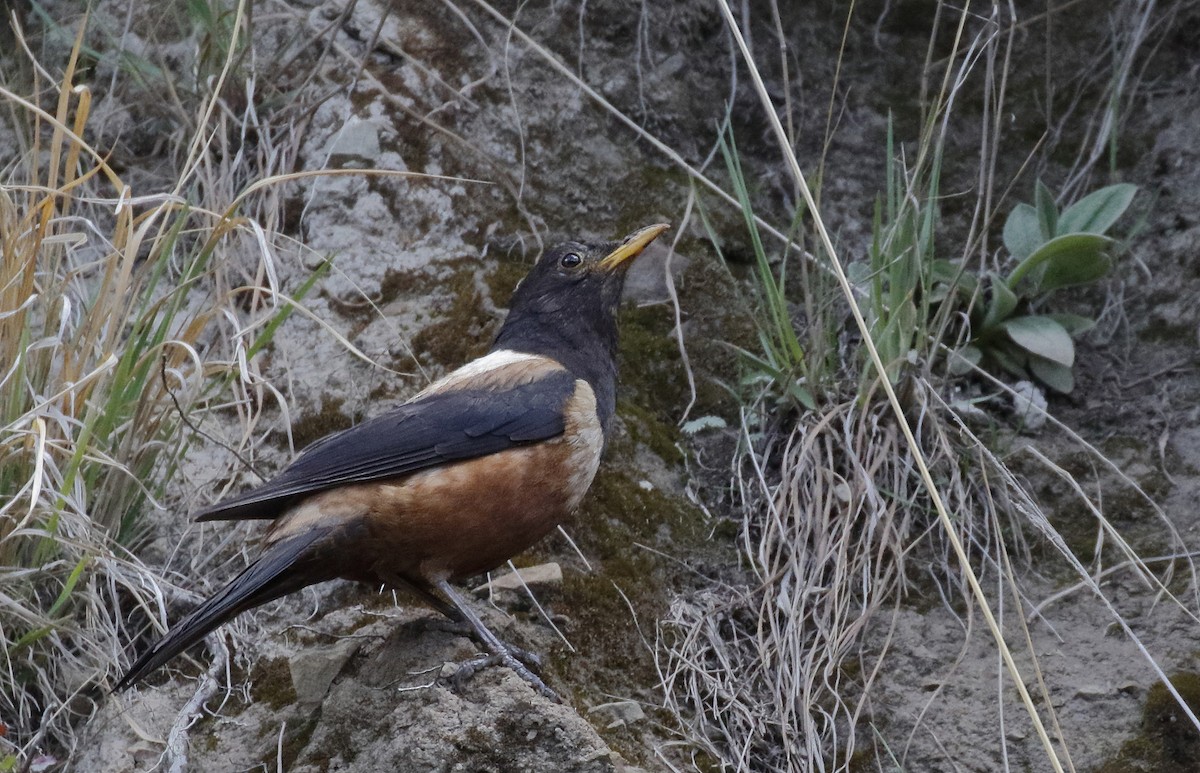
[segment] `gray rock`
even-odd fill
[[[1091,700],[1106,698],[1114,694],[1114,689],[1106,685],[1092,683],[1094,684],[1082,684],[1078,686],[1075,693],[1076,697]]]
[[[298,654],[288,662],[293,685],[299,704],[310,704],[319,703],[326,695],[332,682],[340,672],[349,658],[359,649],[361,642],[355,639],[343,639],[330,647],[319,649],[308,649]]]
[[[649,246],[641,258],[637,260],[629,270],[622,299],[641,305],[665,302],[671,299],[671,293],[666,280],[666,263],[669,253],[669,246],[674,238],[674,232],[669,232]],[[677,252],[671,258],[670,268],[672,275],[677,282],[690,261],[688,257]]]
[[[332,135],[328,151],[330,160],[345,165],[355,165],[374,166],[380,155],[379,130],[378,126],[371,122],[352,118],[339,130]]]
[[[638,702],[631,700],[623,700],[597,705],[588,710],[589,715],[598,715],[603,720],[608,720],[607,727],[611,728],[628,725],[645,719],[645,714]]]

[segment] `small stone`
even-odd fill
[[[1085,684],[1078,687],[1075,693],[1076,697],[1091,699],[1108,697],[1113,691],[1104,685],[1096,684]]]
[[[46,754],[39,754],[33,758],[29,764],[28,769],[34,773],[41,773],[44,771],[48,771],[58,766],[60,761],[56,757]]]
[[[610,729],[627,725],[645,719],[645,714],[638,702],[630,700],[612,702],[598,705],[590,708],[588,714],[599,714],[610,720],[607,727]]]
[[[950,401],[950,409],[966,421],[985,421],[989,418],[987,413],[970,400],[966,399]]]
[[[352,162],[355,167],[360,164],[372,166],[380,155],[379,128],[373,122],[351,119],[342,129],[333,135],[329,152],[331,159],[337,158],[341,163]]]
[[[656,70],[656,75],[665,81],[673,78],[683,71],[688,64],[687,58],[682,51],[673,54],[659,64]]]
[[[485,596],[491,593],[498,593],[506,591],[520,592],[523,588],[522,581],[532,590],[542,590],[559,586],[564,582],[561,567],[558,563],[553,562],[519,569],[519,573],[511,572],[496,578],[474,590],[476,596]]]

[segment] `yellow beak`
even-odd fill
[[[612,270],[636,257],[655,239],[670,228],[670,224],[655,224],[638,230],[627,236],[619,246],[597,264],[599,268],[608,271]]]

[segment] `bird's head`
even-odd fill
[[[526,349],[528,345],[558,341],[568,342],[580,348],[590,348],[600,344],[609,350],[616,345],[616,313],[628,268],[647,245],[669,228],[665,223],[641,228],[618,242],[591,243],[566,242],[548,249],[514,291],[508,317],[497,339],[496,348]]]
[[[597,387],[600,381],[615,379],[615,357],[617,342],[616,313],[628,268],[647,245],[669,228],[665,223],[641,228],[620,241],[599,243],[565,242],[546,251],[514,291],[508,316],[493,346],[493,350],[505,349],[552,356]]]
[[[610,316],[615,313],[628,268],[648,244],[670,227],[664,223],[640,229],[618,242],[589,243],[572,241],[559,244],[547,250],[515,290],[510,307],[510,317],[531,316],[556,319],[565,326],[586,322],[597,315]]]

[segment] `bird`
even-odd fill
[[[567,241],[545,251],[514,291],[507,316],[486,354],[452,371],[392,410],[312,443],[279,474],[256,487],[199,510],[197,521],[269,520],[257,557],[236,577],[193,610],[137,658],[113,688],[118,692],[129,688],[238,614],[313,584],[340,579],[408,590],[474,636],[486,654],[461,666],[466,676],[485,666],[503,664],[549,699],[559,699],[533,670],[537,657],[499,639],[452,585],[493,569],[534,544],[571,515],[592,483],[613,424],[616,400],[618,334],[617,313],[627,270],[637,256],[670,225],[658,224],[639,229],[618,242]]]

